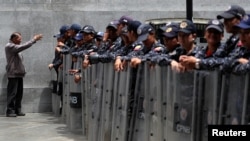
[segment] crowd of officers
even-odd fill
[[[160,36],[161,40],[156,39],[156,31],[152,25],[143,23],[128,16],[122,16],[120,19],[111,21],[106,27],[106,32],[99,32],[95,31],[94,27],[90,25],[81,26],[77,24],[72,24],[71,26],[63,25],[60,29],[60,33],[53,36],[57,39],[57,44],[55,48],[55,57],[53,61],[49,66],[50,69],[54,68],[58,73],[58,69],[62,68],[63,58],[64,54],[71,54],[73,63],[78,57],[82,57],[82,67],[78,69],[71,69],[70,72],[75,74],[75,81],[77,82],[81,79],[79,74],[81,70],[89,67],[93,64],[114,62],[114,71],[122,71],[127,63],[129,63],[131,67],[135,68],[142,62],[147,62],[153,67],[156,63],[160,66],[171,66],[172,70],[179,72],[189,71],[195,69],[211,70],[217,68],[225,72],[242,73],[247,73],[250,69],[250,64],[249,60],[250,56],[250,17],[240,5],[231,5],[228,9],[213,19],[209,20],[204,32],[204,37],[208,43],[204,46],[201,46],[195,42],[196,40],[196,32],[197,32],[195,24],[189,20],[184,20],[179,23],[174,22],[170,22],[160,28],[161,32]],[[231,36],[224,42],[222,42],[224,30]]]

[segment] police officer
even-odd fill
[[[90,55],[89,58],[91,64],[99,62],[106,63],[107,63],[115,59],[116,53],[116,51],[120,49],[122,46],[122,41],[121,37],[117,35],[117,27],[119,23],[119,21],[115,20],[113,21],[111,21],[106,28],[106,35],[103,40],[103,43],[101,44],[101,48],[99,48],[97,53],[95,54]]]
[[[66,38],[64,43],[60,43],[60,47],[61,46],[63,47],[57,51],[59,51],[63,54],[68,54],[72,51],[71,50],[75,45],[75,43],[74,38],[77,33],[81,30],[81,26],[78,24],[74,24],[76,23],[72,24],[69,28],[66,33],[66,37],[68,38]]]
[[[59,67],[63,62],[61,54],[59,50],[60,50],[60,47],[62,47],[64,42],[67,40],[68,36],[68,34],[67,34],[69,31],[70,27],[67,25],[63,25],[62,27],[61,25],[59,32],[60,30],[60,33],[53,36],[54,37],[57,39],[57,44],[55,48],[55,55],[53,60],[52,63],[51,62],[48,66],[50,70],[51,69],[54,68],[58,76],[58,71]]]
[[[123,15],[123,17],[122,15],[118,21],[119,23],[117,26],[117,35],[120,36],[122,32],[122,29],[128,25],[132,20],[133,22],[133,18],[130,17],[126,15]]]
[[[163,37],[163,42],[167,49],[167,53],[172,53],[176,48],[180,46],[178,39],[179,23],[171,22],[170,22],[165,25],[165,26],[161,28],[163,30],[162,37],[163,35],[162,39]]]
[[[224,30],[224,26],[222,22],[216,19],[211,19],[213,20],[209,20],[205,31],[205,35],[204,35],[207,42],[207,46],[202,47],[198,48],[198,50],[195,56],[186,56],[181,62],[183,66],[189,70],[194,69],[214,69],[214,64],[211,64],[209,60],[211,60],[212,56],[215,60],[214,55],[214,54],[218,48],[224,48],[224,44],[221,43],[221,41],[223,37]]]
[[[121,48],[115,52],[115,59],[119,57],[116,57],[118,56],[120,57],[123,56],[127,55],[130,51],[131,53],[132,49],[131,44],[133,43],[129,40],[128,29],[126,25],[122,30],[122,31],[120,35],[121,38],[123,43],[121,46]],[[120,59],[116,59],[118,60]]]
[[[72,65],[76,62],[78,57],[79,57],[82,50],[84,50],[83,43],[84,45],[83,34],[81,33],[77,33],[74,38],[75,46],[71,48],[71,53],[70,53],[72,57],[72,63],[73,63]]]
[[[161,35],[162,33],[161,37],[166,48],[166,54],[160,54],[156,56],[154,56],[150,58],[151,64],[155,64],[156,63],[162,58],[167,58],[172,55],[176,54],[176,48],[180,47],[180,45],[178,39],[179,23],[171,22],[170,22],[165,25],[165,26],[159,28],[162,30]],[[161,65],[163,64],[158,64]]]
[[[139,26],[137,30],[137,33],[139,36],[137,40],[137,41],[142,42],[143,42],[143,46],[134,49],[134,52],[136,52],[131,60],[130,65],[133,67],[138,67],[136,66],[142,62],[140,61],[145,61],[150,59],[150,58],[159,54],[165,54],[166,52],[166,47],[160,43],[160,42],[156,40],[155,35],[155,30],[151,25],[147,24],[143,24]]]
[[[68,45],[70,44],[70,26],[66,25],[64,25],[60,27],[60,33],[53,36],[56,38],[57,38],[57,44],[55,48],[55,57],[52,63],[48,65],[49,69],[52,69],[52,67],[56,70],[57,74],[58,88],[57,94],[61,96],[61,102],[63,98],[62,92],[63,94],[63,86],[62,79],[59,78],[62,78],[63,73],[58,73],[63,71],[63,53],[68,53],[68,47],[65,48],[65,44]],[[60,112],[61,114],[62,107],[60,108]]]
[[[137,28],[141,25],[141,22],[136,20],[134,20],[129,23],[127,27],[128,33],[127,32],[128,36],[129,44],[126,48],[122,48],[122,51],[119,51],[119,54],[116,55],[116,59],[114,64],[114,68],[116,71],[120,71],[123,70],[124,66],[125,65],[127,60],[130,60],[134,53],[135,50],[137,53],[137,48],[141,48],[142,44],[142,43],[137,41],[138,36],[137,32]]]
[[[68,53],[68,47],[69,49],[68,45],[70,45],[72,41],[71,41],[70,37],[71,39],[70,32],[70,26],[66,25],[62,25],[64,26],[61,26],[59,32],[60,30],[60,33],[53,36],[56,38],[63,38],[63,41],[58,41],[57,44],[56,51],[62,53]]]
[[[85,25],[80,32],[81,33],[83,33],[83,42],[84,40],[83,49],[84,49],[80,54],[80,56],[82,56],[84,60],[82,66],[83,64],[83,68],[87,68],[89,65],[90,64],[88,59],[88,55],[90,55],[92,53],[97,52],[98,48],[95,44],[94,39],[94,38],[96,34],[96,32],[93,26],[89,25]]]
[[[73,42],[76,35],[81,29],[81,25],[74,23],[70,26],[69,33],[70,36],[73,40]]]
[[[197,47],[198,48],[200,47],[195,44],[196,34],[196,29],[195,25],[192,21],[188,20],[182,20],[184,21],[180,22],[178,34],[178,40],[181,46],[176,48],[175,52],[172,54],[168,54],[168,55],[158,59],[157,61],[159,64],[160,65],[171,65],[172,70],[179,72],[181,72],[185,71],[185,67],[180,63],[185,56],[194,56],[197,51]]]
[[[228,10],[218,15],[217,14],[217,19],[224,19],[224,25],[227,33],[228,33],[232,35],[227,39],[225,47],[220,49],[216,52],[216,56],[220,57],[224,57],[228,55],[237,45],[237,44],[239,41],[238,28],[235,27],[235,25],[239,24],[241,20],[242,20],[245,15],[246,14],[244,9],[241,6],[237,5],[231,5],[228,9]]]
[[[76,44],[74,48],[74,50],[73,48],[71,53],[72,57],[72,67],[69,71],[69,73],[73,74],[75,79],[74,79],[77,84],[80,80],[80,77],[79,72],[80,74],[81,70],[80,66],[73,65],[75,64],[79,61],[78,58],[80,54],[80,52],[84,50],[83,43],[84,45],[83,34],[81,33],[77,33],[75,37],[74,36],[75,44]],[[75,68],[78,67],[80,68]]]
[[[249,72],[250,68],[250,61],[249,63],[250,55],[250,15],[246,15],[241,22],[237,25],[236,25],[240,30],[239,29],[240,40],[242,44],[242,46],[234,50],[234,54],[235,56],[234,60],[230,62],[225,62],[230,64],[228,64],[234,73],[238,73],[240,74]]]
[[[100,31],[98,32],[97,32],[94,38],[95,38],[95,42],[97,47],[99,48],[103,39],[104,34],[105,33]]]

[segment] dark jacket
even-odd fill
[[[154,62],[155,62],[161,66],[165,66],[170,65],[171,61],[175,60],[175,61],[179,62],[179,57],[182,55],[195,56],[195,55],[198,51],[199,49],[200,51],[200,47],[198,46],[196,46],[190,53],[186,53],[188,52],[182,47],[180,46],[178,47],[173,51],[172,52],[167,54],[163,54],[152,59],[153,61]]]
[[[235,50],[231,52],[229,56],[230,57],[227,57],[223,63],[222,67],[221,65],[221,70],[225,72],[243,73],[246,73],[246,70],[248,70],[248,65],[246,65],[250,63],[248,63],[244,65],[245,64],[240,64],[238,61],[239,57],[240,58],[250,59],[250,49],[248,49],[244,47],[239,47],[235,49],[233,49]]]
[[[199,69],[212,70],[220,66],[223,62],[224,58],[219,58],[217,53],[225,49],[225,44],[221,44],[223,43],[219,44],[217,50],[213,53],[211,55],[207,55],[207,49],[208,49],[206,45],[206,47],[202,47],[201,50],[199,50],[195,56],[196,57],[200,59],[199,65]]]

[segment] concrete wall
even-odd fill
[[[5,67],[6,63],[5,56],[4,47],[8,40],[11,33],[15,31],[21,32],[23,36],[23,42],[29,40],[35,33],[43,33],[45,37],[31,48],[23,52],[25,65],[28,72],[24,80],[25,93],[24,96],[24,106],[26,111],[28,112],[51,111],[50,107],[38,107],[51,102],[49,83],[52,75],[46,66],[53,60],[55,41],[52,36],[57,33],[60,26],[64,24],[68,24],[77,23],[83,26],[87,24],[93,25],[97,31],[104,31],[108,22],[114,19],[117,19],[123,15],[129,15],[135,19],[142,21],[142,22],[149,19],[168,18],[186,18],[186,0],[133,0],[129,1],[121,0],[0,0],[0,43],[2,47],[2,51],[0,51],[0,99],[0,105],[5,106],[6,89],[7,79],[5,73]],[[219,13],[227,9],[230,4],[238,4],[244,7],[248,12],[250,9],[250,4],[248,0],[212,0],[193,0],[194,18],[214,18]],[[32,108],[28,106],[31,102],[37,108]],[[37,100],[37,98],[44,99],[45,95],[47,98],[45,103],[43,100]],[[0,107],[0,114],[2,109],[5,109]]]

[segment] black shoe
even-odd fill
[[[16,117],[17,116],[15,112],[15,110],[9,109],[6,111],[6,117]]]
[[[25,116],[25,113],[21,112],[16,112],[16,115],[19,116]]]
[[[6,117],[15,117],[18,116],[14,113],[6,113]]]
[[[17,116],[25,116],[25,113],[22,112],[21,108],[16,108],[15,113]]]

